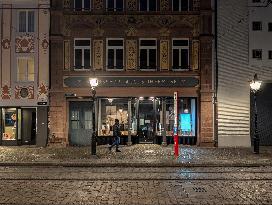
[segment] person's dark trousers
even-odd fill
[[[116,135],[115,140],[111,146],[109,147],[110,149],[115,146],[116,146],[116,150],[118,150],[119,145],[120,141],[118,135],[117,137]]]

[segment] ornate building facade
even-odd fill
[[[51,25],[51,79],[49,124],[49,143],[61,142],[67,145],[86,145],[90,144],[92,129],[92,112],[91,91],[88,78],[93,77],[98,78],[96,113],[96,123],[98,134],[98,143],[106,143],[110,141],[112,134],[112,125],[116,117],[120,121],[122,133],[122,142],[131,143],[151,142],[156,143],[172,143],[174,120],[174,92],[178,92],[178,114],[180,143],[186,144],[213,145],[213,110],[212,97],[213,93],[212,82],[212,12],[210,0],[96,0],[52,0]]]
[[[0,112],[1,130],[0,145],[9,145],[36,144],[39,146],[46,146],[47,134],[47,117],[49,74],[49,45],[50,5],[49,0],[42,0],[36,1],[2,0],[0,6],[0,37],[1,41],[0,56]]]

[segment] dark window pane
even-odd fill
[[[28,14],[28,32],[34,32],[34,11],[29,11]]]
[[[75,49],[75,67],[76,69],[80,69],[82,66],[82,50],[80,49]]]
[[[89,49],[85,49],[84,52],[84,65],[85,69],[89,69],[90,67],[90,50]]]
[[[156,1],[158,0],[149,0],[149,11],[156,11]]]
[[[149,67],[153,69],[157,68],[156,67],[156,49],[150,49],[149,52]]]
[[[90,0],[84,0],[84,10],[90,10],[91,6],[90,4]]]
[[[114,11],[114,0],[107,0],[108,4],[107,3],[108,8],[106,8],[110,11]]]
[[[179,11],[179,4],[180,0],[173,0],[173,6],[172,4],[173,10],[174,11]]]
[[[156,40],[141,40],[140,45],[143,46],[156,46]]]
[[[117,49],[116,52],[116,68],[119,69],[123,69],[123,49]]]
[[[268,23],[268,31],[272,31],[272,23]]]
[[[272,59],[272,51],[270,51],[272,50],[268,51],[268,58],[271,59]]]
[[[253,58],[260,59],[262,59],[262,50],[258,49],[254,49],[256,50],[253,50],[252,54],[253,52]]]
[[[75,46],[90,46],[90,40],[76,40],[75,42]]]
[[[75,2],[75,10],[80,11],[78,10],[82,10],[82,0],[74,0]]]
[[[181,68],[183,69],[187,69],[188,67],[188,50],[186,49],[182,49],[181,52]]]
[[[253,31],[257,31],[262,30],[262,22],[252,22],[252,29]]]
[[[108,42],[108,46],[123,46],[123,40],[109,40]]]
[[[141,49],[140,52],[140,68],[142,69],[146,69],[147,67],[147,50],[145,49]]]
[[[26,32],[26,12],[25,11],[21,11],[19,14],[19,32]]]
[[[108,67],[109,69],[113,69],[114,67],[114,50],[112,49],[108,49]]]
[[[116,0],[116,11],[123,11],[123,0]]]
[[[147,11],[147,0],[140,0],[140,11]]]
[[[193,9],[193,0],[189,0],[189,10],[192,11]]]
[[[189,7],[188,3],[188,0],[181,0],[181,11],[188,11],[188,5]]]
[[[174,69],[178,69],[179,67],[179,49],[173,49],[173,67]]]
[[[173,46],[188,46],[188,40],[173,40]]]

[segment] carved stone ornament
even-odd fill
[[[64,70],[69,70],[70,68],[70,41],[68,40],[64,40]]]
[[[130,27],[125,31],[127,36],[137,36],[137,31],[134,27]]]
[[[25,36],[20,36],[16,37],[15,43],[16,41],[15,49],[16,53],[33,53],[34,51],[34,36],[30,35],[23,35]]]
[[[95,28],[92,32],[93,36],[100,37],[102,37],[103,36],[105,31],[103,29],[96,27],[98,28]]]
[[[135,70],[137,67],[137,41],[135,40],[126,40],[126,57],[127,55],[126,62],[126,69],[129,70]]]
[[[1,91],[1,96],[3,100],[7,100],[11,99],[11,89],[8,85],[4,85],[1,90],[2,92]]]
[[[161,40],[160,43],[160,64],[161,70],[169,70],[169,40]]]
[[[160,36],[165,37],[171,36],[170,35],[170,30],[166,28],[162,28],[158,31],[160,32]]]
[[[127,0],[127,10],[130,11],[136,11],[137,9],[137,1],[135,0]]]
[[[1,45],[2,43],[2,48],[5,49],[10,49],[10,39],[3,39]]]
[[[40,82],[38,89],[38,99],[39,101],[43,101],[43,102],[48,100],[48,87],[45,82]]]
[[[104,6],[103,5],[103,0],[94,0],[94,9],[97,10],[103,10]]]
[[[94,69],[97,70],[103,70],[103,40],[95,40],[93,41],[94,57]]]
[[[71,8],[71,0],[64,0],[63,4],[64,6],[64,8]]]
[[[198,70],[199,68],[199,42],[198,40],[194,40],[192,43],[192,66],[193,70]]]
[[[163,11],[168,11],[169,9],[169,0],[160,0],[160,10]]]

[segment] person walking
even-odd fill
[[[112,147],[116,146],[116,152],[122,152],[117,148],[119,147],[120,139],[121,132],[120,131],[120,127],[119,120],[117,119],[115,119],[115,124],[113,126],[113,135],[115,139],[115,140],[111,146],[109,148],[110,152],[112,148]]]

